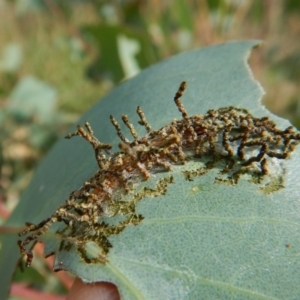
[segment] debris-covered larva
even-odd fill
[[[180,99],[186,87],[186,82],[182,82],[174,98],[175,103],[182,116],[181,120],[175,120],[158,130],[153,130],[148,122],[142,109],[138,106],[137,113],[140,118],[139,124],[145,127],[147,134],[140,138],[126,115],[122,115],[122,120],[130,130],[133,140],[129,141],[122,133],[119,125],[114,117],[109,117],[121,141],[119,145],[120,151],[108,156],[112,145],[103,143],[96,138],[89,123],[85,123],[85,128],[78,125],[77,130],[65,137],[81,136],[93,146],[99,170],[78,189],[72,192],[66,202],[62,205],[47,219],[37,224],[26,223],[26,227],[18,236],[25,236],[24,240],[19,240],[18,244],[22,255],[27,255],[27,267],[31,264],[33,257],[31,249],[41,236],[46,233],[51,225],[58,222],[65,224],[64,228],[56,233],[62,238],[60,249],[68,250],[74,246],[87,263],[96,262],[105,263],[107,253],[112,246],[108,237],[113,234],[118,234],[129,225],[138,225],[144,217],[136,212],[136,203],[146,196],[156,196],[165,194],[168,186],[172,181],[172,166],[187,164],[192,160],[201,160],[206,161],[206,167],[195,170],[182,172],[187,180],[193,180],[193,176],[200,176],[213,167],[214,162],[222,160],[225,164],[221,173],[226,175],[232,184],[236,184],[240,176],[246,173],[255,174],[261,178],[269,173],[268,160],[277,159],[286,159],[300,141],[300,134],[291,127],[281,130],[277,128],[275,123],[267,117],[257,118],[251,115],[247,110],[234,107],[227,107],[209,111],[204,115],[189,116]],[[129,193],[134,189],[134,184],[144,180],[148,180],[155,172],[165,172],[170,176],[158,181],[155,189],[149,189],[145,188],[133,195],[131,201],[122,201],[119,195]],[[124,220],[114,225],[105,223],[102,219],[108,206],[115,215],[120,214],[125,216]],[[93,241],[101,250],[101,255],[96,259],[89,258],[85,253],[85,244]]]

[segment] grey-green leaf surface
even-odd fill
[[[83,261],[74,247],[69,251],[59,251],[56,256],[54,269],[67,269],[87,282],[108,281],[116,284],[123,299],[300,299],[299,279],[300,275],[299,251],[300,247],[299,225],[300,221],[299,193],[296,184],[299,173],[298,169],[300,154],[297,148],[290,158],[284,161],[284,188],[272,193],[264,193],[260,186],[243,179],[235,185],[216,184],[215,179],[219,170],[215,168],[191,181],[187,181],[182,175],[182,170],[192,170],[199,167],[200,162],[190,162],[183,166],[176,167],[170,172],[159,173],[137,186],[136,192],[145,186],[154,188],[159,179],[173,177],[173,183],[169,184],[166,195],[155,197],[146,197],[136,205],[137,213],[145,217],[138,226],[129,226],[122,232],[109,238],[113,246],[108,255],[106,264],[88,264]],[[253,79],[246,62],[251,49],[257,45],[258,41],[243,41],[223,44],[181,54],[149,68],[136,77],[122,84],[84,115],[79,122],[89,121],[100,140],[114,145],[116,150],[119,141],[109,121],[110,113],[119,119],[121,114],[127,114],[141,136],[145,134],[144,129],[137,126],[138,118],[135,112],[137,105],[141,106],[153,128],[157,129],[181,117],[172,99],[181,81],[186,80],[189,86],[181,99],[190,115],[203,114],[208,110],[228,106],[246,107],[256,117],[268,116],[283,129],[291,124],[271,114],[260,104],[263,92],[258,83]],[[20,226],[26,221],[37,223],[44,219],[68,198],[71,191],[80,187],[97,169],[93,151],[84,140],[74,138],[70,140],[60,140],[41,164],[17,208],[7,223],[8,226]],[[1,238],[2,246],[0,257],[0,280],[6,283],[19,256],[15,236],[7,235]],[[48,249],[57,247],[53,240],[46,243]],[[122,129],[130,139],[130,134],[123,126]],[[93,252],[92,245],[88,251]]]

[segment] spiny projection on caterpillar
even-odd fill
[[[259,118],[252,116],[247,110],[233,107],[227,107],[209,111],[204,115],[189,116],[180,99],[186,87],[186,82],[182,82],[174,98],[175,103],[182,116],[181,120],[175,120],[158,130],[153,130],[147,120],[141,108],[137,106],[137,113],[140,119],[139,124],[145,127],[147,134],[140,138],[126,115],[122,115],[122,120],[129,129],[133,138],[132,142],[122,134],[119,124],[112,115],[110,119],[121,141],[119,145],[120,151],[108,156],[112,145],[103,143],[96,138],[89,123],[85,123],[85,128],[79,125],[76,131],[67,135],[66,138],[81,136],[93,146],[99,170],[78,189],[72,192],[66,202],[62,205],[48,218],[37,224],[26,223],[26,228],[18,234],[24,239],[18,241],[21,254],[27,256],[26,265],[30,267],[33,257],[31,249],[41,236],[46,233],[55,222],[65,225],[55,233],[61,239],[60,250],[69,250],[74,246],[86,263],[106,263],[109,250],[112,246],[108,237],[121,233],[128,225],[138,225],[144,217],[136,212],[136,204],[147,196],[154,197],[165,194],[169,184],[173,183],[172,170],[176,165],[188,164],[191,160],[205,162],[204,167],[195,170],[183,171],[184,178],[193,181],[193,177],[202,175],[222,160],[223,168],[220,173],[227,177],[225,181],[235,185],[243,174],[248,174],[260,179],[268,175],[272,176],[269,164],[274,160],[286,159],[300,141],[300,134],[291,127],[282,130],[277,128],[275,123],[267,117]],[[171,175],[158,181],[154,190],[146,187],[137,192],[135,188],[139,182],[150,179],[157,172],[165,172]],[[101,250],[100,254],[95,258],[89,257],[86,252],[86,245],[91,242],[96,244]],[[123,216],[122,221],[118,221],[114,224],[106,223],[102,217]],[[129,200],[124,201],[124,194],[130,194]]]

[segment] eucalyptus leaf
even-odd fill
[[[145,218],[135,226],[128,226],[120,233],[108,237],[112,247],[107,254],[106,263],[98,262],[86,263],[75,246],[68,250],[60,249],[60,241],[48,233],[43,237],[47,253],[56,252],[54,270],[69,270],[86,282],[107,281],[116,284],[123,299],[298,299],[300,295],[298,280],[300,274],[299,261],[300,237],[298,228],[300,223],[299,191],[294,184],[299,176],[299,151],[297,147],[289,159],[280,160],[280,165],[284,171],[283,178],[277,182],[254,184],[245,176],[235,185],[228,185],[216,182],[220,169],[216,167],[190,181],[183,176],[183,171],[192,171],[202,166],[201,160],[191,161],[182,166],[178,165],[168,172],[155,173],[149,180],[141,182],[133,192],[138,193],[145,187],[150,191],[155,189],[159,181],[168,180],[165,193],[156,197],[146,196],[136,204],[136,212]],[[255,82],[246,64],[251,48],[257,45],[258,41],[244,41],[223,44],[181,54],[151,67],[118,87],[96,105],[79,120],[79,125],[88,120],[100,141],[112,144],[116,152],[120,141],[108,117],[112,113],[118,120],[121,114],[128,114],[140,137],[146,134],[144,128],[138,125],[138,117],[135,112],[136,106],[140,105],[153,129],[158,129],[175,119],[181,118],[173,99],[180,83],[185,80],[189,85],[182,98],[182,102],[190,115],[203,114],[210,109],[231,106],[244,108],[257,117],[269,116],[282,129],[291,126],[289,122],[271,114],[260,103],[263,92],[259,84]],[[29,187],[6,225],[12,227],[22,226],[26,220],[36,224],[51,215],[69,196],[70,192],[77,189],[97,171],[97,165],[93,151],[85,140],[73,137],[70,141],[62,139],[56,144],[39,167]],[[0,255],[0,280],[7,284],[19,255],[15,235],[6,234],[1,240],[2,244]],[[99,256],[99,248],[94,243],[86,243],[86,256],[93,258]],[[122,125],[122,131],[130,139],[129,130]],[[130,194],[122,196],[124,201],[131,198]],[[75,126],[68,131],[75,131]],[[0,293],[6,290],[1,287]]]

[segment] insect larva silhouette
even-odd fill
[[[72,192],[64,204],[59,207],[50,217],[36,225],[26,222],[26,227],[18,236],[26,236],[23,240],[19,240],[18,244],[22,255],[27,255],[26,265],[30,266],[33,256],[31,249],[41,236],[46,233],[54,223],[60,223],[65,226],[55,234],[61,239],[60,250],[68,250],[75,246],[86,263],[105,263],[107,259],[107,254],[112,246],[109,240],[110,235],[118,234],[130,225],[138,225],[144,218],[136,212],[136,203],[148,195],[153,197],[165,194],[168,186],[172,181],[172,168],[178,165],[188,164],[190,161],[205,162],[204,167],[190,171],[184,171],[183,174],[187,180],[193,180],[193,177],[202,175],[218,163],[222,161],[223,167],[220,173],[226,177],[225,181],[235,185],[243,174],[249,174],[259,179],[267,175],[272,176],[272,169],[268,166],[274,160],[286,159],[300,141],[300,134],[291,127],[281,130],[277,128],[275,123],[267,117],[259,118],[253,117],[247,110],[233,107],[227,107],[209,111],[204,115],[189,116],[180,99],[186,87],[186,82],[182,82],[174,98],[175,103],[182,116],[181,120],[175,120],[158,130],[153,130],[147,120],[141,108],[137,107],[137,113],[140,118],[139,124],[145,127],[147,134],[140,138],[126,115],[122,115],[122,120],[130,130],[133,140],[129,141],[122,133],[119,125],[114,117],[109,117],[121,141],[119,145],[120,152],[107,156],[112,145],[103,143],[96,138],[89,123],[85,123],[85,128],[79,125],[76,131],[65,137],[81,136],[92,145],[100,169],[78,189]],[[149,179],[156,172],[165,172],[171,176],[158,181],[155,189],[144,188],[140,191],[136,192],[135,186],[140,182]],[[101,250],[101,255],[95,259],[89,258],[85,251],[85,247],[88,242],[94,242]],[[103,216],[111,216],[122,215],[126,217],[121,222],[112,225],[103,221]],[[124,201],[122,195],[133,193],[130,201]]]

